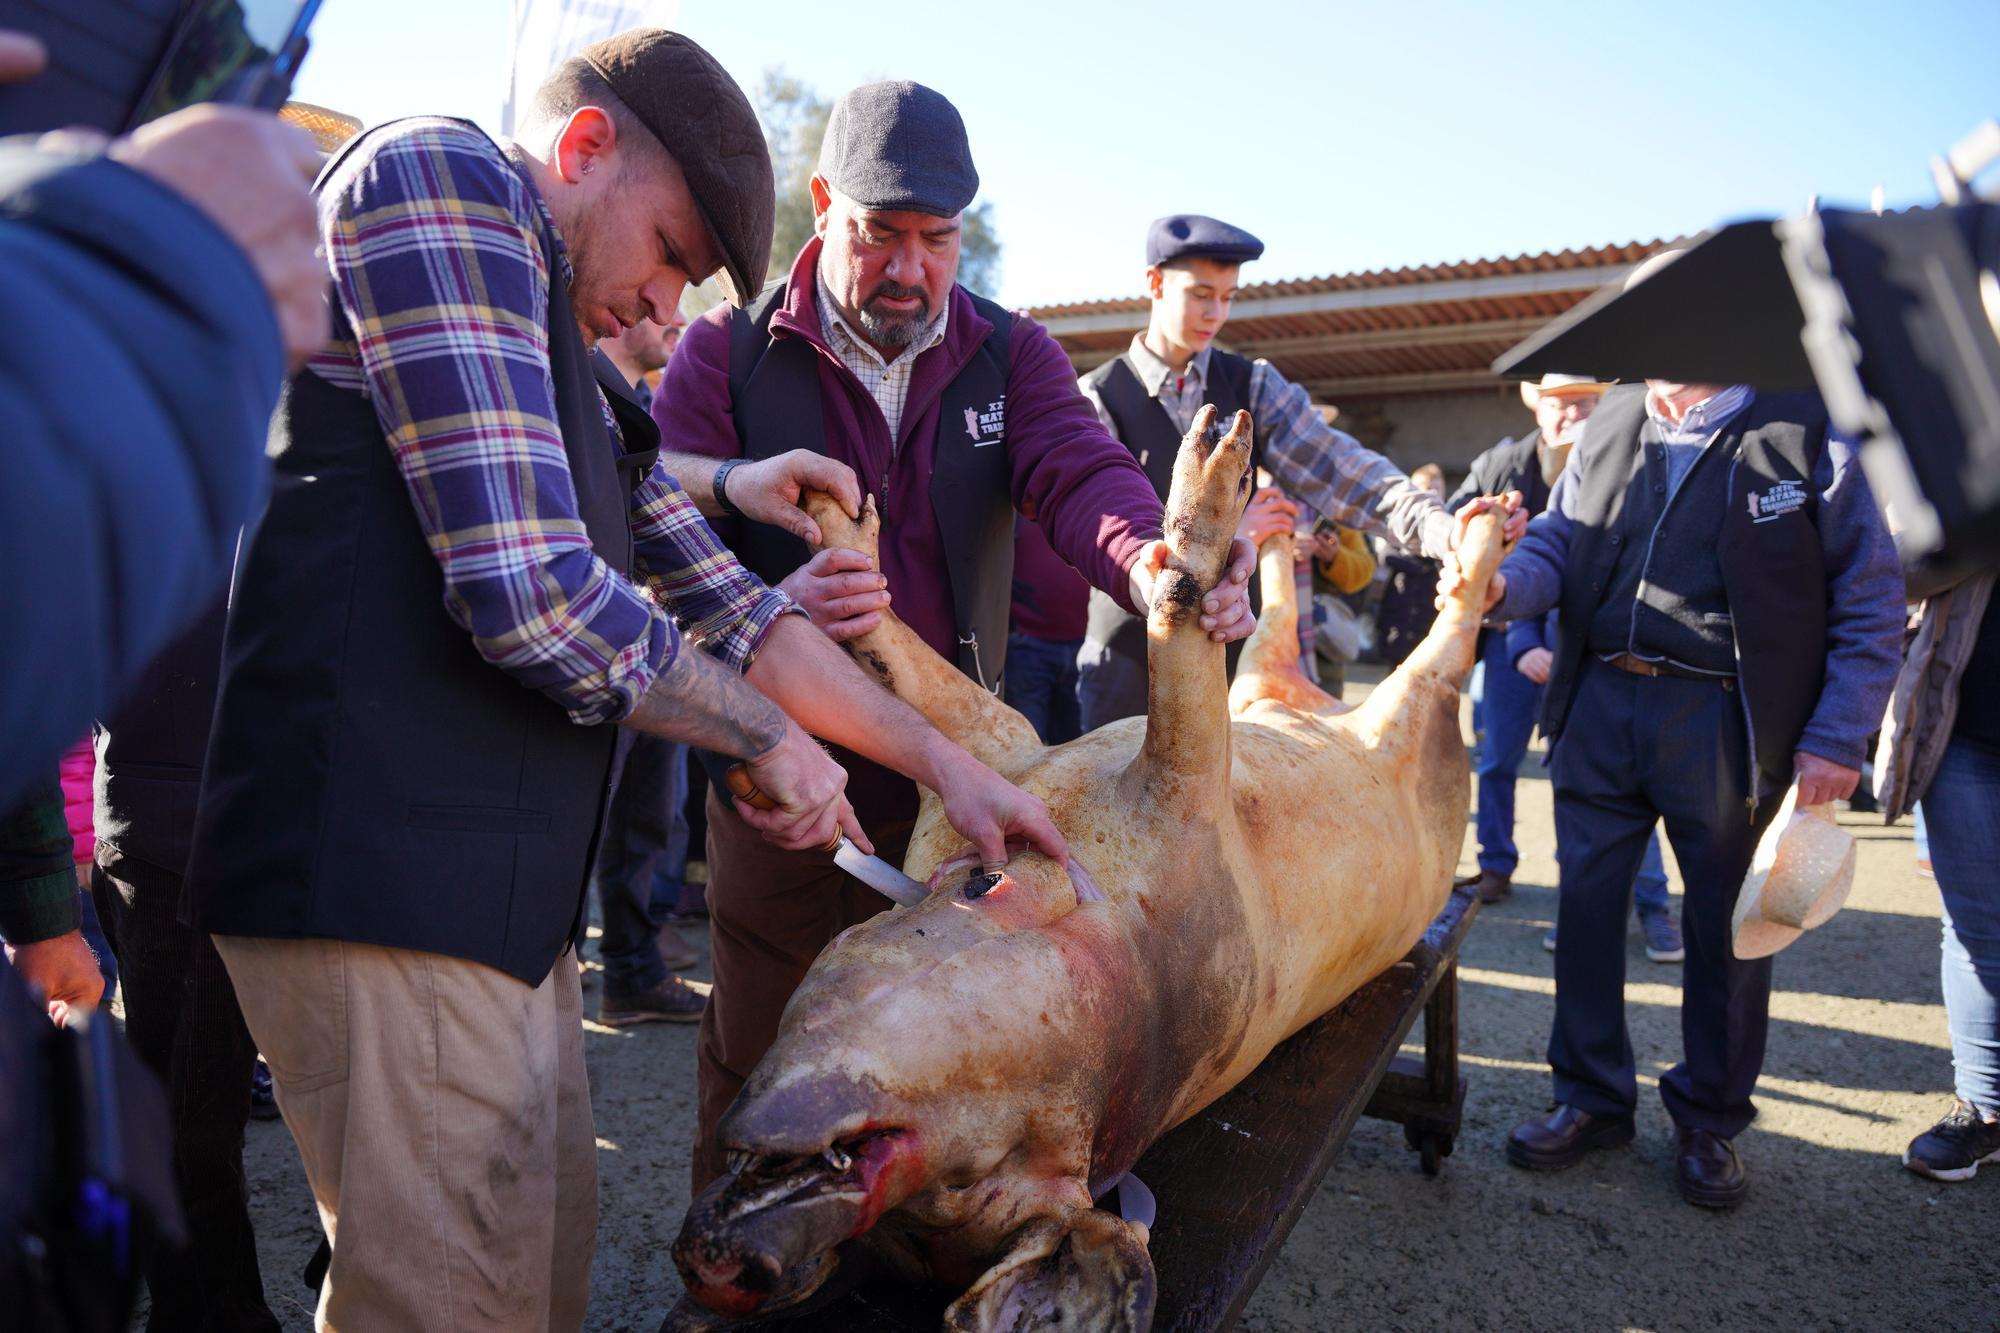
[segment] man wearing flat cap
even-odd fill
[[[1180,439],[1203,404],[1214,404],[1221,416],[1248,409],[1254,421],[1253,465],[1270,473],[1276,486],[1258,493],[1247,510],[1238,534],[1255,543],[1275,531],[1288,531],[1302,506],[1336,525],[1378,535],[1413,553],[1438,558],[1448,552],[1479,505],[1469,506],[1455,524],[1434,493],[1409,481],[1392,463],[1326,423],[1304,389],[1287,381],[1267,360],[1254,360],[1214,347],[1239,289],[1240,266],[1262,255],[1263,242],[1239,227],[1199,214],[1177,214],[1154,221],[1146,241],[1149,323],[1124,353],[1085,375],[1080,385],[1105,427],[1125,443],[1164,502]],[[1077,674],[1084,730],[1147,711],[1145,622],[1094,592]],[[1508,520],[1510,540],[1527,520],[1521,515]]]
[[[226,632],[222,681],[186,881],[192,921],[213,933],[299,1149],[331,1244],[319,1325],[361,1329],[564,1329],[582,1326],[594,1238],[597,1180],[572,939],[606,796],[616,724],[741,760],[778,808],[740,817],[782,846],[817,846],[837,825],[867,842],[843,795],[845,776],[806,733],[820,733],[949,790],[966,836],[1065,850],[1038,804],[974,762],[849,663],[793,607],[724,551],[657,457],[653,425],[591,342],[675,309],[685,282],[716,274],[736,297],[758,289],[771,237],[772,170],[748,100],[712,57],[684,36],[644,29],[587,48],[544,81],[519,143],[501,148],[467,122],[422,117],[375,128],[343,149],[317,187],[336,338],[291,381],[272,429],[277,475],[269,513],[240,554]],[[860,499],[825,460],[800,452],[747,468],[732,492],[747,512],[796,525],[801,484]],[[622,1003],[690,1016],[700,999],[671,981]]]
[[[957,286],[961,217],[979,184],[961,117],[944,96],[913,82],[879,82],[847,92],[832,111],[811,189],[817,230],[783,280],[741,311],[717,310],[689,327],[656,402],[656,418],[675,451],[668,464],[712,515],[732,515],[742,473],[801,443],[850,468],[883,513],[880,569],[855,552],[830,549],[812,557],[794,533],[749,514],[725,533],[745,566],[788,591],[837,642],[873,629],[892,594],[898,616],[943,656],[989,688],[1000,689],[1011,595],[1015,512],[1037,522],[1056,552],[1125,610],[1144,611],[1166,547],[1158,539],[1164,505],[1126,450],[1106,434],[1079,393],[1065,354],[1043,328]],[[702,1025],[696,1188],[722,1170],[712,1129],[772,1039],[784,1005],[813,959],[838,931],[885,905],[818,853],[778,852],[757,842],[735,811],[710,795],[709,899],[715,990]],[[900,860],[917,806],[914,785],[868,764],[854,766],[855,808],[884,855]],[[1254,554],[1240,546],[1222,583],[1204,598],[1201,625],[1220,641],[1242,637],[1252,626],[1245,589]],[[1005,861],[1003,846],[980,846],[990,865]]]

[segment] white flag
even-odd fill
[[[679,0],[513,0],[508,84],[502,110],[502,134],[511,137],[543,78],[560,62],[593,42],[639,26],[671,27],[678,14]]]

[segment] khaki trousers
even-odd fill
[[[486,966],[435,954],[337,941],[217,937],[215,943],[232,979],[249,1029],[272,1071],[277,1101],[299,1149],[333,1255],[315,1321],[319,1329],[420,1331],[581,1329],[588,1295],[597,1203],[595,1144],[582,1046],[580,985],[574,960],[565,953],[537,988]]]

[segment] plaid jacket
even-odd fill
[[[334,335],[308,366],[323,379],[367,397],[391,446],[419,520],[444,574],[447,608],[486,660],[557,700],[579,724],[624,718],[677,653],[684,634],[739,670],[746,669],[771,625],[793,603],[743,569],[715,537],[677,482],[659,467],[632,493],[630,516],[637,565],[649,586],[650,598],[594,554],[580,518],[556,416],[545,325],[550,275],[537,220],[557,230],[526,171],[471,125],[439,118],[401,122],[349,154],[319,188],[320,229],[333,280]],[[574,277],[558,239],[561,282]]]

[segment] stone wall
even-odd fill
[[[1445,471],[1449,487],[1455,488],[1479,453],[1506,437],[1523,435],[1534,427],[1533,417],[1523,405],[1516,387],[1511,383],[1493,388],[1445,393],[1359,398],[1341,401],[1335,425],[1383,454],[1407,472],[1427,462],[1437,462]]]

